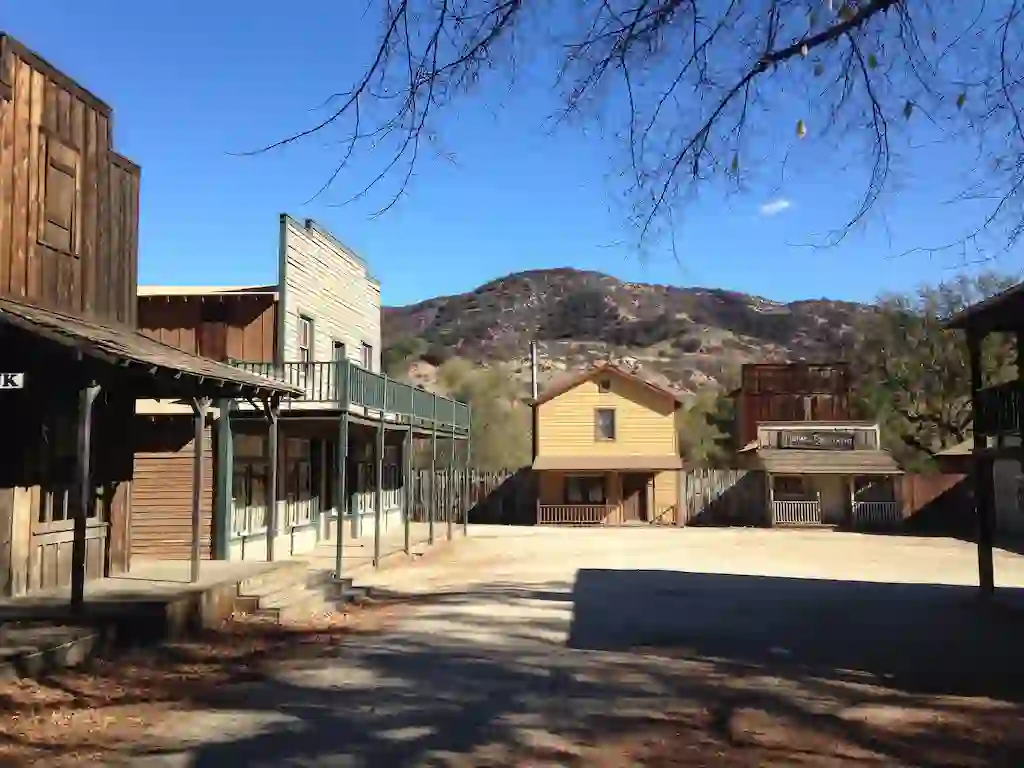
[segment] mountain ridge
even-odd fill
[[[406,374],[429,385],[435,367],[454,354],[481,365],[505,364],[524,384],[529,376],[529,341],[537,340],[541,385],[560,374],[580,370],[600,360],[615,360],[687,396],[707,387],[733,387],[742,363],[776,360],[833,360],[841,357],[855,335],[857,318],[870,310],[870,305],[824,298],[780,302],[761,296],[717,288],[676,286],[624,281],[602,272],[564,267],[522,271],[491,280],[471,291],[432,298],[408,305],[383,307],[382,322],[385,348],[405,343],[412,349]]]

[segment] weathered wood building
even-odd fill
[[[129,435],[137,396],[186,399],[196,405],[216,396],[276,397],[295,388],[154,342],[135,331],[140,168],[113,150],[111,107],[11,37],[0,35],[0,349],[3,353],[0,399],[4,409],[5,438],[0,449],[0,594],[12,595],[71,584],[76,602],[83,598],[84,579],[126,571],[130,562],[130,509],[133,456]]]
[[[612,364],[601,364],[552,386],[533,403],[537,453],[532,466],[538,477],[537,523],[544,524],[616,524],[639,523],[677,524],[679,471],[682,467],[676,425],[676,413],[680,404],[674,393]]]
[[[763,471],[766,485],[766,520],[772,525],[834,525],[850,527],[897,525],[903,520],[895,480],[902,472],[889,453],[883,449],[877,423],[853,420],[850,405],[850,374],[847,364],[772,363],[743,365],[742,388],[734,394],[737,403],[736,432],[741,439],[740,463],[743,468]]]
[[[373,533],[375,540],[404,520],[403,489],[414,438],[431,440],[435,459],[439,441],[465,462],[469,451],[456,452],[451,445],[468,443],[469,406],[390,379],[380,372],[380,287],[358,255],[312,221],[280,216],[278,280],[272,285],[241,287],[141,287],[139,293],[140,326],[151,338],[285,382],[302,392],[300,397],[286,398],[270,413],[241,399],[220,403],[210,437],[215,455],[208,546],[210,557],[267,560],[312,549],[320,542]],[[183,521],[187,484],[173,469],[194,449],[167,425],[186,416],[164,402],[139,405],[140,434],[166,440],[162,447],[136,458],[137,494],[133,500],[158,522],[165,546],[179,552],[186,527]],[[158,496],[137,482],[149,473],[179,478],[161,485]],[[339,509],[347,524],[338,526]]]
[[[846,421],[854,418],[850,403],[850,367],[844,363],[815,364],[799,362],[795,363],[769,363],[747,364],[742,367],[740,388],[731,393],[735,401],[736,437],[739,445],[746,445],[756,438],[758,422],[775,422]]]

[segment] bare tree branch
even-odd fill
[[[1024,230],[1024,216],[1016,203],[1024,178],[1024,129],[1018,102],[1024,77],[1020,0],[782,0],[552,0],[541,9],[518,0],[368,0],[381,13],[378,39],[366,66],[349,89],[329,96],[325,114],[311,125],[248,153],[268,152],[331,130],[340,134],[342,150],[316,197],[332,188],[358,153],[383,158],[378,171],[345,202],[361,198],[393,179],[397,184],[378,212],[387,210],[404,195],[424,149],[441,138],[443,122],[471,92],[513,72],[519,51],[531,56],[531,74],[551,61],[554,84],[564,99],[557,123],[576,115],[620,128],[632,222],[642,240],[697,188],[789,162],[805,147],[836,152],[818,167],[829,173],[846,169],[866,175],[859,201],[830,239],[834,243],[869,214],[890,188],[897,152],[922,150],[905,126],[926,126],[939,140],[962,142],[970,131],[984,160],[964,189],[993,202],[989,212],[963,243],[1000,226],[1010,243]]]

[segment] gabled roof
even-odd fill
[[[677,394],[671,390],[610,362],[601,362],[578,374],[570,375],[555,383],[537,397],[533,405],[541,405],[565,393],[579,385],[600,375],[612,374],[621,378],[641,385],[651,391],[673,402],[676,409],[682,405]]]

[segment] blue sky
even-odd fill
[[[675,258],[666,244],[638,255],[616,212],[613,146],[572,126],[551,134],[542,120],[557,104],[544,83],[474,99],[442,124],[441,143],[454,160],[430,156],[418,166],[406,198],[384,216],[372,220],[373,202],[336,205],[355,189],[352,178],[307,206],[303,203],[321,186],[339,149],[325,137],[255,158],[234,156],[307,126],[328,94],[345,87],[361,70],[376,32],[373,18],[359,15],[364,4],[321,0],[288,4],[231,0],[146,3],[111,0],[93,4],[72,0],[5,3],[2,27],[114,106],[116,149],[143,166],[140,282],[168,284],[244,284],[271,281],[275,270],[277,213],[313,217],[361,253],[382,282],[384,303],[399,304],[466,290],[515,270],[565,266],[601,270],[627,280],[728,288],[785,300],[822,297],[868,300],[882,291],[904,289],[952,275],[961,264],[957,255],[896,255],[914,247],[943,243],[964,231],[970,212],[944,204],[955,180],[948,168],[951,148],[922,150],[902,169],[900,194],[836,249],[802,248],[839,222],[857,178],[820,163],[820,172],[793,174],[782,183],[767,177],[728,197],[709,189],[687,209],[677,232]],[[1012,253],[996,264],[1005,271],[1018,271],[1022,261]],[[367,159],[359,159],[355,180],[374,169]]]

